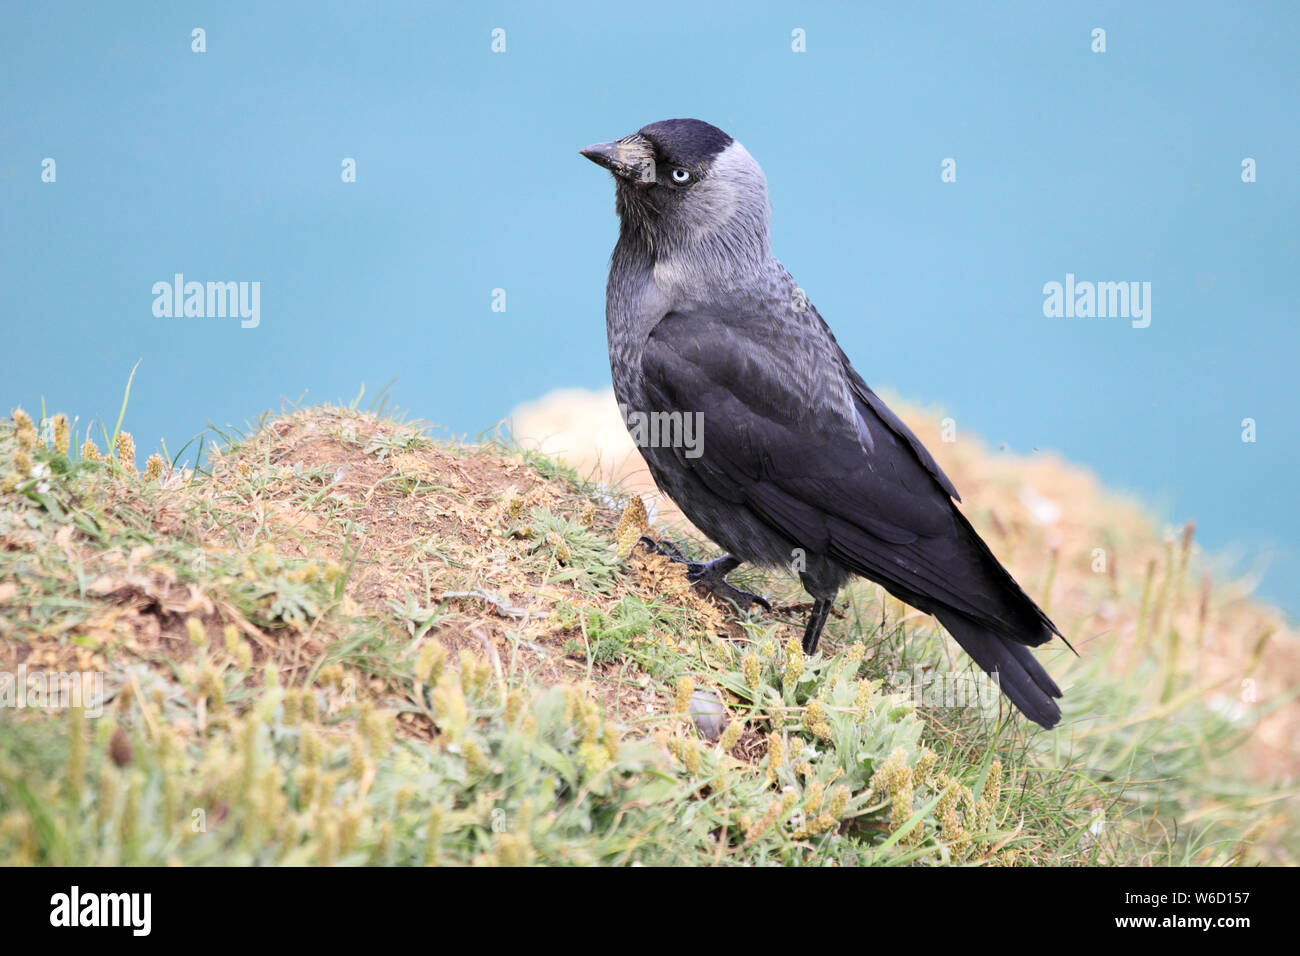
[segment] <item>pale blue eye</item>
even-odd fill
[[[689,171],[681,168],[674,168],[671,173],[671,177],[674,183],[680,184],[684,184],[690,181],[691,175]]]

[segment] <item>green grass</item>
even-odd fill
[[[617,555],[617,509],[565,465],[504,445],[477,447],[434,442],[417,427],[351,409],[304,409],[228,441],[210,471],[146,480],[114,458],[96,462],[0,423],[0,476],[14,474],[0,500],[0,670],[86,670],[103,674],[107,700],[102,717],[74,708],[0,709],[0,864],[509,864],[1108,865],[1291,862],[1298,843],[1285,792],[1253,783],[1236,755],[1255,723],[1216,712],[1194,670],[1179,670],[1175,626],[1131,649],[1099,640],[1046,658],[1067,693],[1063,728],[1044,733],[994,700],[991,712],[917,702],[893,682],[899,672],[974,678],[933,624],[863,583],[849,589],[822,652],[808,659],[798,648],[798,613],[739,619],[663,583],[663,568]],[[717,743],[702,737],[690,712],[699,690],[724,698],[731,726]],[[792,583],[749,570],[739,582],[784,600],[803,600]]]

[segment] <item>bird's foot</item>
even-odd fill
[[[726,581],[725,576],[735,565],[725,567],[721,564],[729,559],[725,557],[705,563],[687,562],[687,578],[693,584],[720,599],[732,602],[740,609],[747,612],[756,604],[769,612],[773,611],[769,601],[760,595],[737,588]]]
[[[720,599],[733,603],[742,611],[749,611],[756,604],[770,612],[772,608],[770,603],[760,595],[737,588],[726,581],[726,575],[742,563],[732,555],[727,555],[708,562],[689,561],[673,543],[665,540],[655,541],[647,537],[643,537],[638,541],[648,552],[662,555],[674,562],[686,565],[687,579],[695,586]]]
[[[647,536],[641,536],[637,543],[649,553],[665,556],[675,563],[693,564],[682,553],[674,543],[666,539],[657,541]]]

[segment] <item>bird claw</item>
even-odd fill
[[[648,553],[662,555],[677,563],[692,564],[693,562],[688,561],[677,546],[666,539],[657,541],[647,536],[641,536],[637,543],[642,546]]]
[[[693,585],[704,590],[719,599],[733,603],[741,610],[747,612],[756,604],[770,613],[772,609],[770,602],[760,595],[737,588],[726,581],[725,576],[741,563],[729,554],[710,562],[697,562],[688,560],[676,545],[666,540],[656,541],[643,535],[638,542],[650,553],[663,555],[673,562],[685,565],[688,579]]]
[[[706,569],[709,565],[703,565],[700,572],[693,572],[688,568],[687,578],[698,588],[702,588],[717,598],[733,603],[741,610],[747,612],[756,604],[769,612],[773,611],[769,601],[760,595],[740,589],[732,585],[721,575],[711,576]]]

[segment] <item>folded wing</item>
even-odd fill
[[[1060,716],[1054,700],[1061,693],[1023,645],[1040,645],[1059,631],[1005,571],[954,504],[955,489],[918,440],[857,375],[818,316],[771,317],[754,308],[745,314],[670,312],[651,332],[642,356],[642,371],[652,410],[704,413],[703,439],[699,457],[678,456],[715,494],[745,507],[772,528],[811,552],[827,555],[854,572],[879,583],[902,600],[936,616],[984,670],[997,673],[1003,690],[1029,717],[1049,726]]]

